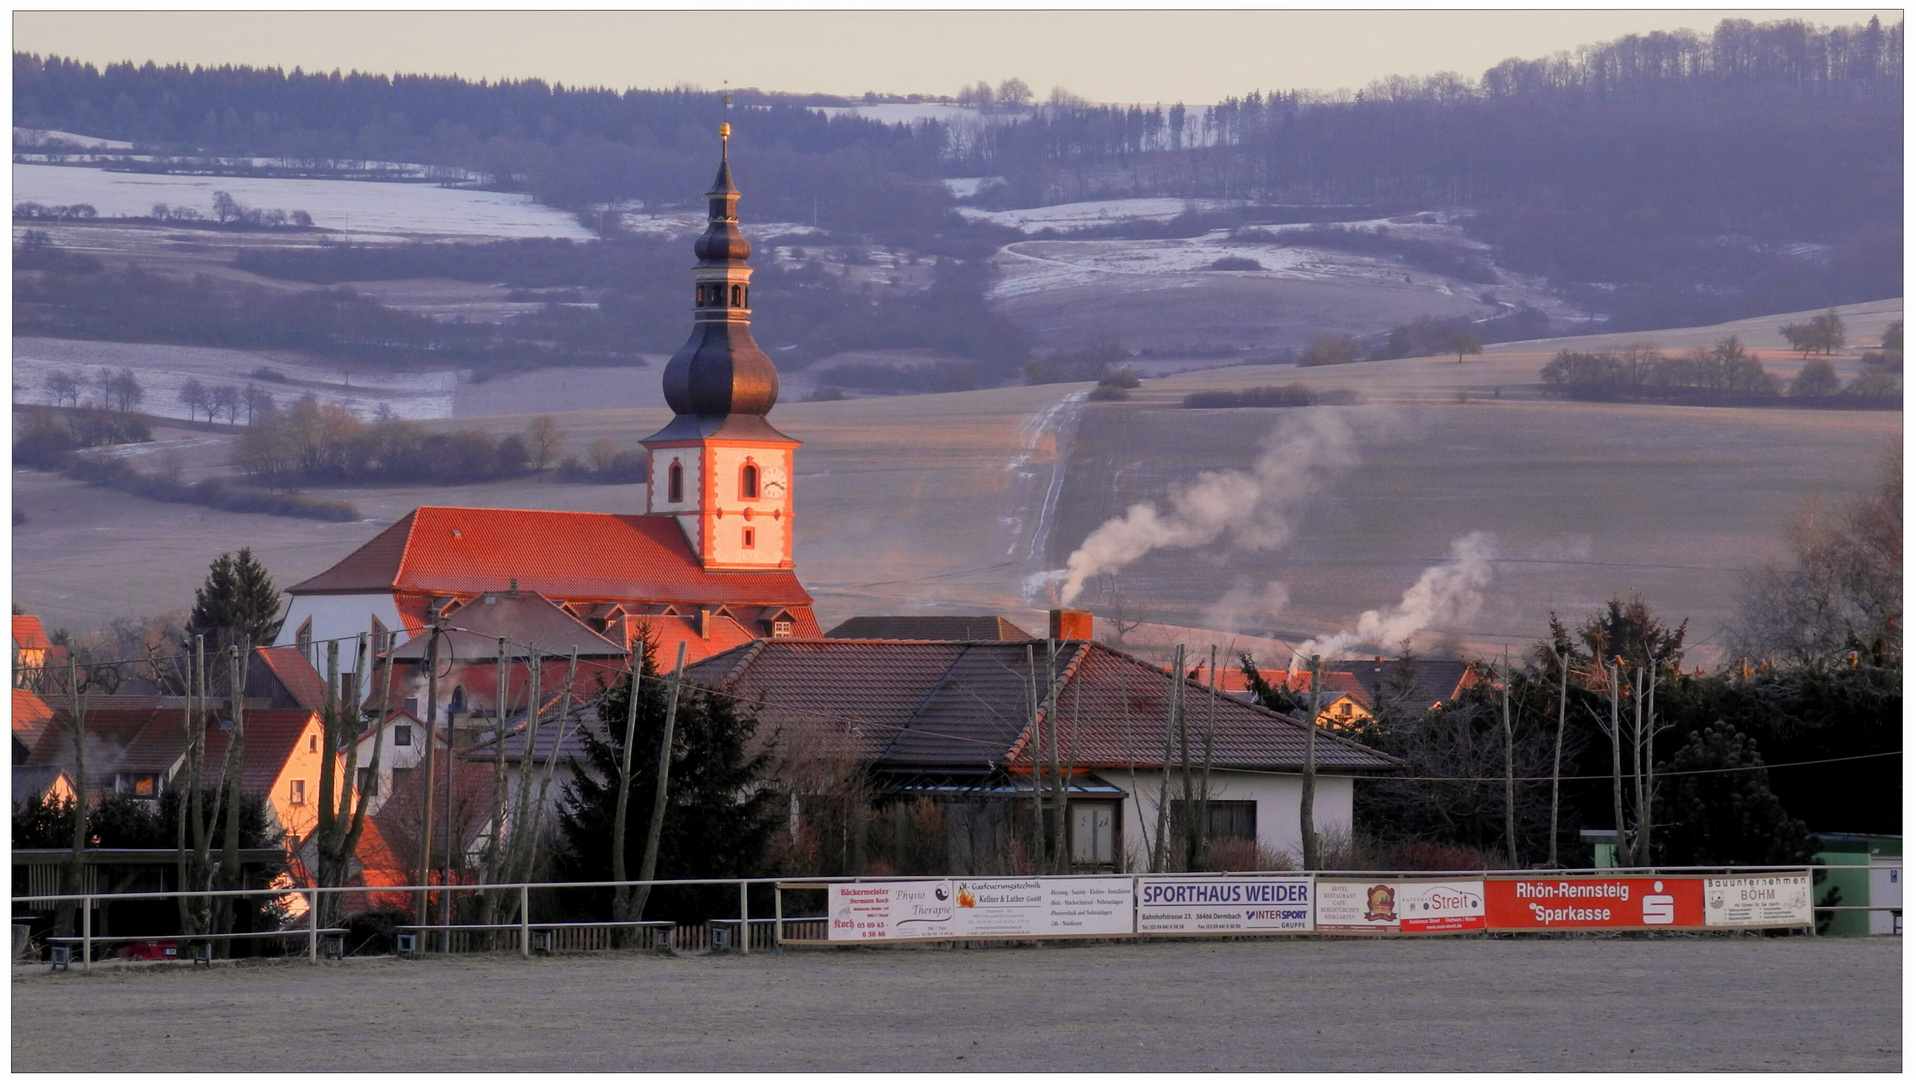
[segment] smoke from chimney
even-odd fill
[[[1201,548],[1226,537],[1239,548],[1268,551],[1280,548],[1291,538],[1293,513],[1331,478],[1358,464],[1354,433],[1348,423],[1332,409],[1312,409],[1275,427],[1262,443],[1263,451],[1249,471],[1227,470],[1202,473],[1187,487],[1171,495],[1168,513],[1149,503],[1138,503],[1096,528],[1069,557],[1059,601],[1066,606],[1077,600],[1089,578],[1116,571],[1161,548]]]
[[[1390,612],[1374,610],[1363,612],[1353,630],[1341,632],[1322,640],[1310,639],[1297,646],[1292,658],[1293,671],[1313,654],[1330,660],[1363,643],[1374,643],[1388,647],[1434,625],[1457,625],[1473,618],[1483,605],[1481,589],[1491,581],[1497,549],[1496,537],[1480,530],[1452,540],[1450,560],[1426,569]]]

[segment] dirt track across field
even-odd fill
[[[513,956],[300,963],[194,971],[183,967],[99,968],[90,976],[16,967],[12,985],[15,1071],[287,1070],[1010,1071],[1494,1071],[1735,1070],[1900,1071],[1901,939],[1734,939],[1646,940],[1290,940],[1026,948],[876,950],[695,958],[614,955],[525,960]]]

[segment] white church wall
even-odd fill
[[[356,663],[356,648],[352,638],[359,633],[373,633],[375,617],[392,635],[393,644],[402,643],[409,638],[391,593],[293,595],[275,645],[280,646],[298,646],[301,626],[311,619],[311,640],[316,644],[309,658],[317,669],[325,664],[324,640],[340,638],[340,666],[342,671],[353,671]]]

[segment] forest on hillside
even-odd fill
[[[990,237],[955,223],[942,177],[999,176],[978,198],[995,208],[1131,195],[1253,199],[1247,220],[1346,205],[1372,213],[1454,208],[1505,267],[1538,274],[1618,329],[1650,329],[1901,295],[1903,26],[1819,27],[1795,21],[1724,20],[1708,35],[1685,32],[1634,35],[1549,58],[1507,60],[1474,79],[1457,75],[1383,80],[1357,92],[1255,91],[1206,107],[1085,104],[1065,94],[976,123],[929,121],[895,125],[810,108],[826,99],[742,92],[736,96],[734,155],[755,219],[815,222],[838,238],[926,250],[963,235],[971,246]],[[523,82],[123,63],[100,68],[61,58],[15,53],[15,125],[131,140],[142,150],[283,156],[313,163],[396,160],[470,169],[562,208],[640,199],[649,207],[692,204],[709,179],[718,96],[686,89],[618,91]]]

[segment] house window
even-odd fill
[[[741,499],[759,499],[759,470],[756,465],[748,462],[741,470],[739,489]]]
[[[318,753],[319,749],[319,737],[316,733],[309,735],[309,753]]]
[[[400,724],[395,726],[393,733],[393,742],[395,746],[408,746],[412,745],[413,728],[408,724]]]
[[[1209,800],[1207,808],[1207,836],[1211,841],[1234,839],[1255,842],[1257,838],[1256,815],[1256,802],[1252,800]],[[1185,825],[1191,815],[1188,804],[1181,799],[1171,803],[1173,822],[1182,836]]]
[[[290,783],[289,801],[291,805],[301,806],[306,804],[306,782],[302,779],[294,779]]]
[[[158,773],[120,773],[115,776],[115,787],[118,792],[137,799],[153,799],[158,797],[159,781]]]
[[[681,502],[684,497],[684,472],[682,464],[675,459],[668,470],[667,499],[671,502]]]
[[[309,617],[301,624],[296,633],[296,640],[297,646],[310,663],[313,661],[313,630],[312,619]]]
[[[755,546],[755,529],[749,527],[742,529],[742,547],[746,549],[753,549]]]
[[[373,654],[378,655],[382,654],[388,649],[390,633],[389,628],[376,616],[372,616],[371,621],[371,642]]]
[[[774,638],[784,638],[792,636],[793,630],[793,623],[787,620],[777,620],[772,623],[771,633]]]
[[[1338,705],[1337,715],[1343,718],[1348,718],[1352,716],[1352,705],[1348,702],[1343,702]]]

